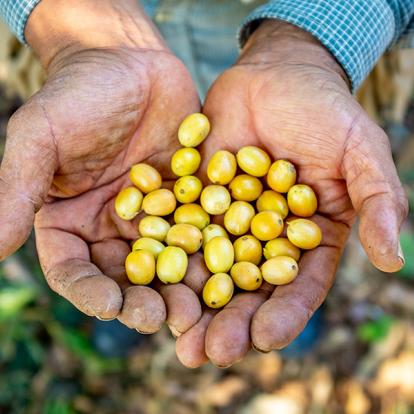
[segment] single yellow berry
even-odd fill
[[[176,246],[180,247],[188,254],[192,254],[198,251],[202,244],[203,240],[201,231],[196,227],[190,224],[174,224],[170,229],[167,235],[166,239],[166,243],[170,246]]]
[[[174,153],[171,159],[171,168],[174,174],[180,177],[194,174],[198,169],[201,161],[201,157],[199,152],[194,148],[181,148]]]
[[[206,243],[207,243],[212,239],[219,236],[229,238],[227,233],[225,229],[221,226],[217,224],[211,224],[207,226],[202,230],[203,242],[202,247],[205,248]]]
[[[125,266],[126,273],[128,278],[131,283],[139,285],[147,285],[152,282],[155,275],[155,260],[154,255],[150,252],[146,250],[136,250],[138,251],[133,251],[126,257]]]
[[[147,237],[141,237],[135,241],[132,247],[132,251],[145,250],[150,252],[155,256],[153,257],[157,258],[159,254],[165,247],[160,241]]]
[[[207,266],[209,270],[213,273],[225,273],[229,271],[234,262],[234,251],[233,246],[231,242],[228,238],[224,237],[215,237],[208,242],[205,246],[204,251],[204,259]]]
[[[214,308],[220,308],[224,306],[231,300],[234,290],[234,285],[232,279],[228,274],[224,273],[218,273],[211,276],[206,283],[203,289],[203,299],[207,306]]]
[[[277,192],[282,193],[288,192],[291,187],[295,184],[296,180],[296,170],[294,165],[288,161],[284,160],[276,160],[271,166],[268,172],[267,178],[267,182],[270,188]]]
[[[187,255],[183,249],[179,247],[173,246],[167,246],[159,255],[157,260],[156,267],[156,271],[159,279],[164,283],[179,283],[184,277],[187,270],[188,263],[188,259]]]
[[[260,263],[262,256],[262,245],[258,239],[251,235],[245,235],[238,238],[233,244],[235,255],[235,262],[250,262],[256,265]]]
[[[224,216],[224,225],[228,232],[234,235],[243,235],[249,231],[251,221],[255,215],[255,211],[252,205],[244,201],[234,201],[230,206],[230,207]]]
[[[310,217],[316,212],[317,208],[317,199],[315,194],[313,190],[310,186],[303,184],[298,184],[291,187],[288,193],[287,198],[288,205],[291,212],[296,215],[302,217]]]
[[[254,264],[250,262],[243,261],[234,264],[231,269],[230,273],[235,285],[244,290],[251,291],[257,290],[261,286],[262,282],[262,275],[260,269]]]
[[[264,211],[276,211],[281,215],[283,219],[286,218],[289,212],[287,202],[284,196],[272,190],[267,190],[262,193],[256,202],[256,207],[259,212]]]
[[[283,230],[283,220],[279,213],[272,211],[263,211],[254,216],[251,222],[251,231],[254,236],[258,239],[263,241],[267,241],[278,237]]]
[[[237,156],[237,162],[239,166],[243,171],[252,176],[259,177],[265,176],[270,168],[271,162],[269,155],[263,150],[257,147],[253,146],[245,146],[238,151]]]
[[[294,245],[286,238],[281,237],[268,241],[263,249],[263,254],[267,260],[279,256],[287,256],[291,257],[295,260],[298,261],[300,257],[301,253],[299,248]]]
[[[190,204],[185,204],[177,208],[174,213],[174,219],[175,223],[180,224],[180,223],[191,224],[202,230],[208,225],[210,224],[210,216],[203,210],[201,206],[197,204],[189,203]]]
[[[278,256],[268,260],[261,266],[261,270],[262,274],[264,280],[269,283],[275,285],[282,285],[287,284],[293,281],[296,277],[298,273],[298,265],[296,261],[292,258],[287,256]]]
[[[261,182],[257,177],[253,177],[247,174],[243,174],[235,177],[231,182],[229,188],[231,195],[235,200],[244,201],[254,201],[259,197],[263,190],[263,186]]]
[[[288,222],[287,231],[287,236],[290,242],[301,249],[312,249],[317,247],[321,243],[322,237],[322,233],[320,228],[317,224],[310,220],[306,219],[296,219]]]
[[[200,198],[200,202],[202,207],[208,214],[215,215],[220,215],[225,213],[228,209],[230,205],[231,201],[231,197],[229,192],[226,187],[219,185],[207,185],[202,191]]]
[[[159,216],[165,216],[170,214],[175,211],[176,204],[176,200],[173,192],[167,189],[158,189],[146,195],[143,200],[142,204],[142,208],[146,214],[150,215]]]
[[[201,193],[203,187],[202,183],[200,179],[191,175],[181,177],[175,182],[173,191],[178,202],[185,204],[188,203],[192,203],[198,199]]]
[[[170,224],[164,219],[160,217],[156,216],[146,216],[140,220],[138,227],[139,232],[142,237],[146,237],[154,239],[163,242],[170,228]]]
[[[115,200],[115,211],[119,217],[125,220],[132,220],[139,212],[141,208],[143,200],[143,195],[140,190],[134,187],[128,187],[121,190],[117,196]]]
[[[235,175],[237,170],[237,166],[236,157],[231,152],[223,150],[219,150],[213,155],[209,161],[207,168],[207,175],[210,181],[214,184],[226,185],[231,182]]]
[[[133,184],[140,190],[144,193],[148,193],[156,190],[160,188],[162,183],[162,178],[158,171],[153,167],[147,164],[143,163],[139,163],[131,167],[130,174],[130,178]]]
[[[181,145],[185,147],[195,147],[201,144],[210,132],[210,124],[208,118],[204,114],[198,113],[194,113],[187,116],[182,122],[179,128],[178,133],[178,139]]]

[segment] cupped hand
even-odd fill
[[[237,64],[221,75],[209,91],[203,110],[212,123],[212,131],[204,147],[206,161],[216,149],[227,149],[234,152],[244,145],[256,145],[268,151],[274,159],[288,159],[298,167],[298,182],[310,184],[316,191],[319,201],[318,213],[313,218],[323,230],[323,241],[317,249],[303,253],[299,265],[299,276],[290,284],[274,288],[266,284],[259,292],[239,293],[221,312],[206,311],[200,321],[178,340],[177,353],[183,364],[194,367],[200,365],[209,359],[218,366],[228,366],[239,360],[253,347],[264,352],[285,347],[300,333],[316,309],[320,306],[332,284],[338,263],[351,226],[358,215],[360,240],[371,262],[379,269],[388,272],[398,271],[403,265],[403,257],[399,245],[399,229],[407,213],[407,202],[392,159],[388,138],[380,128],[372,122],[350,93],[348,81],[342,69],[326,49],[308,34],[290,25],[273,20],[262,24],[249,40]]]
[[[199,111],[199,100],[191,79],[183,65],[161,44],[157,48],[121,46],[107,48],[65,49],[52,60],[48,68],[49,77],[43,89],[31,98],[11,119],[8,127],[6,148],[0,174],[0,259],[8,256],[21,246],[29,235],[35,219],[36,240],[41,266],[51,288],[66,298],[86,314],[104,319],[118,318],[129,327],[148,333],[158,330],[166,318],[177,332],[184,332],[201,317],[201,307],[196,294],[185,285],[169,286],[158,289],[162,296],[153,288],[130,286],[125,275],[124,260],[130,249],[130,241],[137,237],[137,218],[130,222],[121,220],[114,212],[114,200],[118,192],[130,183],[128,176],[131,165],[140,162],[146,162],[158,168],[167,184],[173,178],[169,168],[170,155],[178,146],[176,134],[179,123],[189,113]]]

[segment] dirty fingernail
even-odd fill
[[[401,244],[399,241],[398,246],[398,256],[404,266],[405,263],[405,260],[404,255]]]

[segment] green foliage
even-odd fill
[[[358,338],[362,341],[368,343],[374,343],[379,341],[385,338],[388,334],[393,323],[394,323],[394,319],[388,315],[385,315],[373,321],[367,322],[359,326],[357,332]]]

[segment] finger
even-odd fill
[[[344,154],[343,171],[352,203],[360,218],[359,233],[361,242],[371,262],[379,269],[386,272],[396,272],[404,265],[404,260],[399,243],[399,233],[401,225],[408,213],[408,204],[393,161],[389,141],[384,132],[370,121],[366,121],[362,127],[355,128],[350,137],[349,142]]]
[[[210,276],[210,273],[207,268],[204,261],[204,256],[200,251],[192,255],[189,261],[188,268],[185,276],[183,280],[183,283],[193,290],[197,295],[200,295],[202,291],[205,284]]]
[[[113,239],[109,239],[101,242],[94,243],[90,245],[91,261],[106,275],[115,281],[121,288],[123,290],[131,285],[126,275],[125,268],[125,259],[131,250],[129,244],[123,240]]]
[[[161,286],[160,291],[165,303],[167,310],[167,323],[174,336],[177,337],[186,332],[200,320],[202,313],[200,301],[194,291],[184,284],[179,283],[174,285],[165,285]]]
[[[122,305],[122,293],[117,283],[102,273],[97,266],[91,263],[87,244],[77,236],[57,229],[36,228],[36,244],[42,269],[49,286],[56,292],[68,300],[81,311],[90,316],[95,316],[102,319],[114,319],[118,314]]]
[[[201,318],[196,325],[195,325],[185,333],[178,338],[176,344],[176,353],[178,358],[183,365],[189,368],[197,368],[208,362],[208,358],[205,352],[205,337],[207,328],[215,313],[213,310],[205,310]]]
[[[118,317],[118,320],[130,328],[138,330],[141,333],[149,334],[157,332],[162,326],[166,319],[166,308],[163,300],[160,294],[150,287],[144,286],[131,286],[124,291],[124,301],[121,313]]]
[[[33,100],[28,102],[25,106],[15,113],[9,122],[7,132],[7,141],[0,171],[0,261],[15,251],[27,240],[33,226],[34,216],[41,206],[49,190],[57,164],[57,151],[50,136],[50,127],[41,106],[35,105]]]
[[[158,292],[151,288],[143,286],[135,286],[130,283],[126,275],[125,268],[125,258],[131,251],[129,245],[124,241],[115,239],[111,239],[96,243],[90,246],[92,259],[97,266],[107,275],[117,282],[123,291],[124,297],[122,309],[117,319],[130,328],[135,329],[142,333],[153,333],[158,331],[164,322],[166,317],[166,310],[164,302]]]
[[[292,283],[276,287],[272,295],[257,311],[253,318],[251,328],[251,335],[254,346],[257,350],[268,351],[275,349],[281,349],[290,343],[303,329],[310,318],[323,301],[332,285],[339,260],[348,232],[347,227],[342,224],[330,222],[325,218],[316,215],[313,219],[321,226],[323,235],[322,245],[314,250],[308,251],[303,254],[299,264],[299,274]]]
[[[227,367],[237,362],[243,358],[251,348],[250,331],[250,325],[252,317],[256,311],[268,297],[268,293],[264,291],[258,292],[241,293],[235,296],[227,306],[215,316],[209,325],[207,330],[205,344],[207,357],[215,364],[220,367]]]

